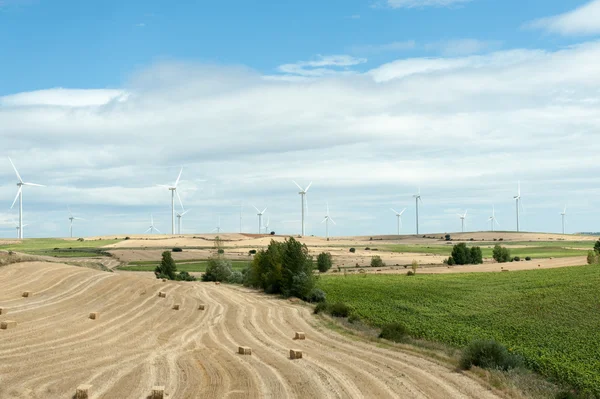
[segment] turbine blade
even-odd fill
[[[178,183],[179,183],[183,168],[181,168],[180,172],[174,185],[174,187],[177,187]]]
[[[337,225],[335,221],[330,217],[329,216],[329,220],[335,225]]]
[[[321,223],[325,222],[327,219],[327,217],[325,217],[322,221]]]
[[[158,187],[170,189],[170,186],[166,185],[155,185]]]
[[[307,187],[304,191],[307,192],[311,186],[313,182],[311,181]]]
[[[159,233],[163,234],[162,233],[159,229],[158,229],[155,227],[153,227],[154,229],[155,230]]]
[[[400,215],[400,213],[398,213],[395,209],[391,208],[390,208],[392,212],[393,212],[397,215]]]
[[[260,213],[263,214],[266,212],[267,208],[266,206],[262,212]]]
[[[186,210],[182,213],[179,215],[182,216],[189,212],[189,208],[188,210]]]
[[[329,209],[328,202],[326,202],[327,217],[328,215],[329,217]]]
[[[17,194],[10,208],[12,209],[14,206],[20,194],[21,194],[22,188],[20,185],[19,188],[17,192]]]
[[[260,210],[256,207],[253,205],[253,206],[256,210],[259,214],[260,212]]]
[[[39,184],[31,183],[27,183],[23,182],[22,184],[26,186],[32,186],[41,187],[45,187],[47,186]]]
[[[183,210],[185,209],[182,202],[178,192],[177,190],[174,190],[177,196],[179,202],[182,209]]]
[[[9,160],[18,178],[21,183],[23,183],[23,181],[20,175],[10,157],[9,156]]]
[[[146,233],[152,230],[152,227],[151,227],[147,229],[144,233]]]
[[[73,217],[70,207],[68,205],[68,210],[70,217]]]
[[[301,191],[305,191],[298,183],[293,180],[292,181]]]
[[[406,210],[408,208],[404,208],[399,214],[401,217],[402,215]]]

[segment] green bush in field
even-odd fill
[[[371,267],[375,267],[373,268],[380,267],[384,267],[385,265],[385,264],[381,258],[380,256],[376,255],[371,258]]]
[[[181,271],[180,273],[175,276],[175,280],[180,281],[196,281],[196,278],[188,273],[187,271]]]
[[[244,276],[242,272],[234,269],[229,277],[227,282],[231,284],[242,284],[244,280]]]
[[[395,342],[405,342],[408,336],[408,329],[402,323],[394,323],[385,324],[380,332],[379,337],[385,339]]]
[[[318,255],[317,260],[317,267],[320,272],[324,273],[328,271],[332,266],[332,258],[330,253],[323,252]]]
[[[518,356],[510,353],[504,346],[493,340],[477,340],[472,342],[464,349],[459,362],[460,369],[469,370],[473,365],[485,369],[500,370],[506,371],[518,367],[522,364]]]
[[[481,248],[475,246],[470,248],[464,243],[460,243],[453,246],[451,257],[448,259],[447,264],[452,265],[456,264],[457,265],[480,264],[483,263],[483,258]]]
[[[326,295],[324,291],[318,288],[313,288],[315,289],[312,289],[308,296],[307,300],[310,302],[316,303],[325,302],[326,300]]]
[[[599,258],[598,254],[594,251],[590,250],[587,255],[587,264],[591,265],[593,264],[597,264],[599,259]]]
[[[227,282],[230,278],[233,272],[232,265],[230,261],[220,257],[214,257],[209,259],[207,263],[206,272],[202,276],[202,281],[210,281]]]
[[[499,263],[505,263],[510,261],[511,260],[510,251],[505,247],[499,246],[501,245],[496,245],[493,250],[493,259],[497,261]]]
[[[177,270],[175,262],[172,257],[170,251],[164,251],[162,254],[162,259],[160,264],[156,268],[154,272],[157,278],[166,278],[170,280],[176,280],[176,274],[175,274]]]
[[[350,313],[350,309],[346,304],[339,302],[333,304],[328,307],[328,310],[331,315],[335,317],[348,317]]]
[[[324,300],[323,302],[319,302],[316,306],[314,310],[314,314],[318,314],[324,312],[326,312],[328,309],[328,305]]]
[[[600,239],[597,241],[596,242],[594,246],[594,251],[595,251],[597,255],[598,253],[600,256]]]

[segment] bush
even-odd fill
[[[455,264],[460,265],[465,265],[471,263],[471,253],[469,249],[465,243],[460,243],[453,246],[453,249],[451,255],[454,260]]]
[[[360,319],[357,315],[353,314],[351,314],[348,318],[348,322],[350,323],[354,323],[360,321]]]
[[[355,253],[356,249],[355,251],[355,248],[351,248],[350,247],[349,252],[354,253]]]
[[[499,263],[503,263],[507,262],[511,260],[510,253],[510,251],[506,248],[499,245],[496,245],[493,250],[493,259],[494,259]]]
[[[524,259],[527,261],[531,261],[533,259],[529,256],[528,256]]]
[[[77,241],[82,242],[84,241],[84,238],[78,238]]]
[[[187,271],[181,271],[178,275],[177,273],[175,280],[180,281],[196,281],[196,278],[188,273]]]
[[[314,314],[318,314],[322,312],[326,312],[328,309],[328,304],[325,302],[319,302],[316,306],[314,310]]]
[[[413,275],[415,275],[419,266],[419,265],[418,261],[414,260],[413,260],[411,264],[411,268],[413,273]]]
[[[370,247],[366,247],[365,250],[368,251],[370,250]]]
[[[521,260],[519,256],[516,256],[512,259],[516,262],[519,262]]]
[[[176,280],[176,271],[177,271],[175,262],[172,257],[170,251],[164,251],[162,254],[162,259],[160,265],[157,266],[155,270],[155,275],[159,278],[166,278],[170,280]]]
[[[350,313],[350,309],[346,304],[342,303],[336,303],[329,306],[329,312],[332,316],[337,317],[347,317]]]
[[[447,241],[451,241],[451,237],[450,234],[446,234],[445,236],[445,240]]]
[[[456,263],[453,257],[452,256],[450,257],[446,260],[446,264],[450,266],[452,266],[456,264]]]
[[[587,264],[591,265],[594,264],[598,263],[598,257],[596,252],[589,250],[587,256]]]
[[[512,354],[501,344],[493,340],[477,340],[470,343],[463,351],[459,364],[461,369],[468,370],[473,366],[475,366],[486,369],[499,370],[506,371],[520,366],[520,359],[517,355]]]
[[[409,270],[406,275],[409,276],[413,276],[416,274],[411,270]]]
[[[308,294],[307,299],[308,301],[314,303],[318,303],[325,302],[326,300],[326,293],[322,290],[318,288],[315,288]]]
[[[395,342],[405,342],[408,335],[408,331],[406,327],[399,323],[391,323],[383,326],[378,338],[386,339]]]
[[[131,237],[127,236],[126,235],[125,240],[130,240],[130,238]]]
[[[182,248],[181,248],[176,247],[172,249],[172,252],[182,252]]]
[[[600,238],[599,240],[595,242],[594,247],[594,252],[596,252],[596,254],[600,254]]]
[[[380,256],[376,255],[371,258],[371,267],[381,267],[385,266],[385,264],[382,260]]]
[[[244,274],[240,271],[235,270],[234,272],[233,270],[227,281],[228,283],[233,284],[243,284],[244,280]]]
[[[323,273],[328,271],[332,266],[332,258],[330,253],[323,252],[318,255],[317,260],[317,267],[319,271]]]
[[[231,262],[225,259],[221,258],[212,258],[208,260],[206,271],[202,276],[202,281],[211,281],[228,282],[233,272],[232,269]]]
[[[219,248],[217,252],[219,254],[224,254],[224,249],[220,248]]]
[[[250,250],[249,251],[249,255],[253,255],[257,253],[258,252],[254,249]]]

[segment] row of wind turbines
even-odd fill
[[[171,234],[175,234],[175,218],[177,218],[177,226],[178,234],[181,234],[182,226],[182,218],[190,211],[184,208],[181,198],[177,190],[183,170],[182,167],[173,185],[158,185],[156,186],[168,189],[171,193]],[[19,199],[19,219],[17,227],[17,237],[23,239],[23,230],[27,225],[23,225],[23,188],[27,186],[42,187],[46,187],[40,184],[25,182],[22,178],[13,162],[9,157],[10,162],[18,179],[17,185],[18,187],[17,193],[11,206],[11,210]],[[312,181],[305,189],[295,181],[291,181],[301,190],[297,193],[301,196],[301,235],[305,236],[305,215],[308,211],[308,206],[307,193],[312,185]],[[523,210],[520,185],[519,181],[517,194],[513,198],[516,202],[516,220],[517,232],[520,232],[520,211]],[[419,187],[418,193],[412,196],[415,200],[416,218],[416,234],[419,235],[419,204],[423,204]],[[326,233],[326,238],[329,238],[329,222],[336,224],[330,215],[328,202],[327,205],[326,214],[321,223],[325,223]],[[257,207],[253,206],[256,209],[258,218],[258,233],[262,234],[263,230],[262,219],[268,208],[266,207],[261,211]],[[399,236],[402,225],[402,216],[406,210],[406,208],[399,212],[392,208],[391,209],[397,217],[397,233]],[[69,224],[70,236],[73,237],[73,222],[76,220],[86,220],[73,215],[69,207]],[[491,232],[499,224],[495,216],[495,207],[492,207],[492,214],[488,220],[491,225]],[[145,233],[152,233],[156,232],[161,233],[154,224],[154,220],[152,215],[150,215],[151,223]],[[461,221],[461,231],[464,232],[467,216],[467,209],[464,214],[457,214]],[[565,230],[566,206],[561,214],[562,221],[562,233],[565,234]],[[176,196],[181,207],[181,211],[176,211],[175,206],[175,198]],[[218,226],[211,231],[220,233],[221,229],[219,216]],[[242,229],[242,208],[240,208],[240,233]],[[265,234],[268,234],[269,222],[269,217],[265,226]]]

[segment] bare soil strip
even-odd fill
[[[109,273],[54,263],[30,262],[0,267],[0,305],[6,309],[0,320],[15,320],[19,324],[13,329],[0,331],[0,398],[30,398],[71,397],[79,384],[92,384],[91,398],[147,398],[153,385],[165,385],[169,398],[347,398],[362,397],[393,398],[498,398],[494,394],[465,375],[414,355],[376,347],[370,344],[355,341],[322,327],[307,308],[241,288],[207,283],[165,282],[129,273]],[[288,352],[291,348],[303,350],[304,358],[290,361]],[[252,347],[252,356],[237,355],[239,345]],[[293,341],[295,331],[305,331],[307,340]],[[89,320],[89,312],[100,312],[97,320]],[[24,289],[33,292],[30,298],[20,297]],[[181,304],[180,311],[171,310],[174,303]],[[159,290],[167,293],[167,298],[158,298]],[[205,311],[198,310],[198,304],[206,304]]]

